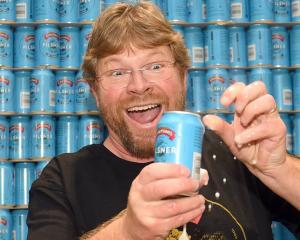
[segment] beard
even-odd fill
[[[100,109],[101,116],[104,121],[109,128],[115,133],[127,151],[133,156],[137,158],[150,158],[154,157],[155,138],[156,134],[156,129],[138,129],[138,131],[134,131],[125,120],[123,116],[123,112],[128,106],[141,105],[147,102],[159,103],[165,107],[165,111],[184,110],[185,106],[185,92],[183,89],[176,97],[172,102],[167,96],[160,94],[149,93],[148,95],[142,96],[132,96],[123,101],[121,101],[114,106],[106,105],[101,100],[99,105]]]

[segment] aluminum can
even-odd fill
[[[80,43],[79,47],[80,63],[81,65],[83,62],[84,57],[86,52],[89,41],[91,37],[92,29],[92,25],[90,24],[84,24],[80,31],[80,38],[79,43]]]
[[[204,13],[205,8],[203,8],[207,5],[205,5],[204,0],[187,0],[187,11],[188,9],[187,19],[189,23],[198,23],[205,22],[206,20],[205,11]]]
[[[27,116],[13,116],[10,118],[9,133],[9,158],[13,160],[27,160],[30,156],[31,154],[29,145],[30,141],[30,126],[29,117]]]
[[[278,67],[289,67],[290,63],[289,44],[288,32],[287,31],[285,27],[277,26],[271,28],[272,36],[272,60],[273,66]]]
[[[248,78],[248,82],[251,83],[257,81],[262,81],[266,86],[266,88],[269,94],[272,94],[272,82],[273,78],[272,71],[268,68],[256,68],[251,70]]]
[[[79,7],[78,0],[59,0],[59,16],[60,22],[75,23],[77,23],[79,20]]]
[[[249,22],[249,5],[248,0],[231,0],[230,7],[231,7],[230,16],[230,20],[234,22],[245,23]]]
[[[82,71],[78,71],[78,72],[75,78],[75,112],[80,114],[84,113],[93,112],[97,112],[98,110],[96,103],[96,101],[92,93],[89,85],[82,75]]]
[[[281,240],[283,236],[281,235],[283,234],[282,231],[282,224],[281,226],[280,222],[274,221],[272,221],[271,227],[273,236],[275,240],[278,239],[276,240]]]
[[[65,27],[61,28],[60,37],[60,66],[63,68],[79,68],[80,64],[79,53],[79,47],[78,49],[79,43],[79,27],[70,26],[69,27]]]
[[[24,209],[20,209],[18,210],[13,210],[12,213],[13,226],[12,231],[12,239],[15,240],[26,240],[27,238],[28,232],[28,228],[26,223],[28,212],[29,211]]]
[[[15,22],[16,18],[16,14],[15,1],[11,0],[1,0],[0,3],[0,20],[3,21],[11,22]]]
[[[0,161],[3,160],[7,160],[9,157],[9,124],[8,119],[4,116],[0,116]]]
[[[14,75],[11,70],[1,69],[0,70],[0,112],[9,114],[14,112],[13,105],[13,100],[12,102],[13,96],[13,91],[15,83]]]
[[[187,22],[187,14],[188,16],[187,7],[187,0],[176,0],[178,1],[170,0],[166,0],[167,4],[167,18],[169,21],[176,22]]]
[[[20,162],[15,164],[15,172],[16,180],[15,178],[16,184],[16,205],[28,205],[29,201],[29,191],[33,182],[36,178],[35,163],[24,162]]]
[[[190,27],[185,27],[185,32],[184,32],[186,43],[191,61],[191,67],[204,67],[204,47],[203,49],[204,43],[204,39],[203,34],[201,28],[197,27],[189,26]]]
[[[209,67],[213,67],[217,66],[221,67],[225,66],[229,66],[229,36],[227,28],[225,26],[215,25],[210,25],[206,28],[205,33],[205,41],[204,45],[205,57],[205,65]]]
[[[49,159],[55,156],[55,118],[49,115],[36,115],[32,117],[31,124],[31,132],[32,136],[31,147],[31,158],[34,159]]]
[[[35,22],[59,22],[59,0],[33,0],[33,18]]]
[[[102,11],[103,11],[104,7],[104,1],[102,0],[79,0],[79,21],[82,22],[90,22],[95,21]]]
[[[28,23],[33,22],[33,4],[32,0],[16,0],[16,22]]]
[[[35,32],[33,27],[29,26],[18,26],[20,27],[16,27],[16,29],[14,33],[14,51],[13,55],[14,67],[19,68],[31,68],[35,66]]]
[[[300,0],[291,0],[291,18],[292,22],[299,22],[300,20]]]
[[[300,110],[300,93],[299,95],[300,89],[300,69],[298,69],[294,72],[293,77],[293,105],[294,110]]]
[[[250,6],[250,18],[251,22],[273,22],[274,20],[273,5],[274,5],[273,1],[275,0],[251,0],[250,2],[249,0]]]
[[[13,32],[10,26],[8,25],[0,24],[0,66],[3,67],[13,67]]]
[[[190,170],[192,179],[200,179],[201,155],[203,137],[205,129],[198,114],[180,111],[171,111],[163,113],[157,127],[155,147],[155,162],[172,163],[181,164],[187,167]]]
[[[39,161],[36,165],[36,177],[39,178],[42,173],[43,170],[47,165],[50,161],[45,160],[43,161]]]
[[[289,153],[293,153],[293,131],[292,120],[289,114],[285,113],[280,113],[280,116],[284,123],[285,123],[286,129],[286,148]]]
[[[69,153],[71,153],[77,151],[78,149],[77,145],[78,141],[78,117],[76,116],[60,116],[58,119],[56,133],[56,154]]]
[[[184,37],[184,32],[185,34],[184,27],[180,25],[172,25],[173,30],[180,34],[182,37],[183,39]]]
[[[228,88],[229,84],[229,76],[227,70],[219,68],[215,68],[211,69],[208,69],[207,73],[206,74],[206,81],[207,101],[207,111],[223,110],[227,110],[220,102],[220,100],[225,90]]]
[[[281,111],[288,111],[293,110],[293,96],[292,91],[293,93],[292,85],[292,81],[290,77],[289,71],[286,69],[274,69],[273,72],[273,76],[272,87],[273,85],[272,91],[272,95],[274,96],[278,110]]]
[[[43,25],[39,25],[36,31],[36,43],[35,54],[36,66],[44,66],[59,67],[60,61],[60,48],[59,39],[60,35],[59,30],[56,25],[50,24],[41,24]]]
[[[224,22],[228,22],[230,19],[230,0],[209,0],[211,1],[206,1],[206,6],[207,22],[217,22],[219,21]]]
[[[300,36],[300,25],[294,25],[291,30],[290,33],[290,50],[291,48],[290,54],[291,66],[294,67],[299,67],[300,65],[300,40],[299,42]]]
[[[15,185],[14,170],[13,163],[7,162],[0,162],[0,205],[9,206],[13,206],[15,203]]]
[[[246,33],[243,27],[240,27],[236,26],[234,27],[229,27],[229,52],[230,66],[235,68],[242,67],[242,68],[247,67],[247,63],[246,38]]]
[[[271,66],[272,62],[272,48],[270,42],[271,44],[271,32],[268,25],[264,24],[256,24],[250,26],[247,33],[248,45],[248,65],[251,66],[261,66],[259,65],[267,66]]]
[[[283,238],[281,239],[286,240],[297,240],[298,236],[297,238],[296,235],[293,234],[288,228],[283,225],[282,224]]]
[[[78,133],[79,131],[78,144],[78,149],[79,149],[87,145],[101,143],[104,139],[104,125],[102,119],[96,116],[93,116],[85,115],[80,118],[79,123],[79,128]]]
[[[246,85],[248,83],[247,74],[245,70],[243,69],[232,69],[230,70],[229,71],[229,81],[230,85],[235,84],[233,83],[239,82],[244,83]]]
[[[55,112],[60,113],[73,113],[74,111],[75,94],[74,91],[75,73],[72,71],[68,71],[62,70],[56,72],[56,89],[55,100],[56,98],[55,105]]]
[[[30,84],[30,108],[32,113],[53,113],[55,110],[55,77],[51,70],[45,69],[37,69],[32,72]]]
[[[205,112],[206,110],[206,106],[207,98],[205,88],[205,73],[204,71],[200,71],[196,70],[198,71],[189,71],[189,80],[191,91],[187,95],[193,96],[192,97],[193,105],[191,110],[194,112]]]
[[[0,209],[0,239],[3,240],[11,240],[12,238],[12,233],[11,235],[12,227],[12,217],[10,211],[7,209]]]
[[[298,155],[300,155],[300,133],[299,135],[300,129],[300,113],[296,113],[294,114],[293,127],[294,125],[293,132],[293,154]]]
[[[275,22],[283,23],[283,22],[287,23],[291,21],[291,0],[274,0],[274,18]]]
[[[17,113],[22,114],[26,114],[30,112],[30,87],[31,75],[31,71],[15,71],[15,85],[14,98],[13,96],[14,102],[14,111]]]

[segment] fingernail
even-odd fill
[[[203,215],[201,215],[197,217],[192,220],[191,222],[195,224],[198,224],[202,216]]]

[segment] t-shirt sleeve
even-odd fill
[[[47,166],[38,180],[34,182],[31,188],[30,193],[29,210],[27,222],[28,226],[28,240],[70,240],[77,239],[76,226],[72,210],[66,195],[63,182],[58,164],[55,157]]]

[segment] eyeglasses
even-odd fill
[[[162,61],[158,61],[160,62],[155,62],[144,65],[141,69],[115,69],[106,71],[101,74],[96,78],[100,80],[100,83],[104,89],[108,90],[109,89],[118,89],[127,87],[130,82],[132,78],[133,71],[139,71],[147,82],[155,83],[160,81],[166,79],[171,76],[172,71],[171,70],[174,66],[176,62]]]

